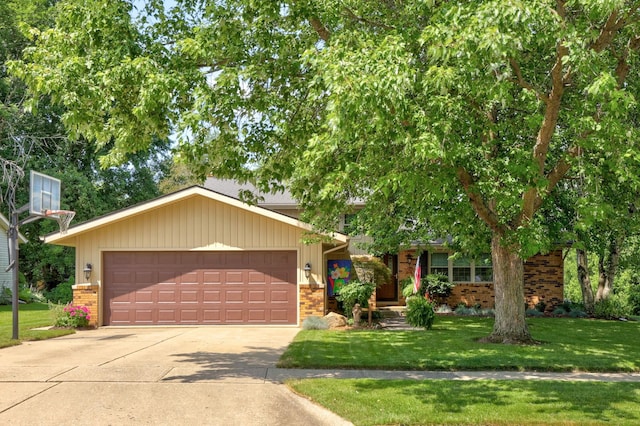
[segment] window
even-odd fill
[[[449,253],[443,252],[430,253],[429,259],[430,261],[428,272],[426,268],[422,267],[423,275],[427,273],[434,274],[441,274],[447,276],[451,282],[458,283],[489,282],[493,282],[493,270],[491,256],[490,254],[486,254],[473,261],[468,258],[462,257],[450,260]]]
[[[493,282],[493,272],[491,254],[485,254],[473,263],[475,267],[474,282]]]
[[[448,253],[431,253],[431,259],[430,274],[440,274],[444,275],[448,277],[449,275],[449,270]]]
[[[357,226],[356,219],[356,214],[345,214],[343,217],[343,233],[350,235],[352,235],[357,230],[356,224]]]
[[[453,282],[471,282],[471,262],[466,258],[458,258],[453,260]]]

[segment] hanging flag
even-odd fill
[[[413,292],[415,295],[418,291],[420,287],[421,283],[421,264],[420,260],[421,255],[419,255],[416,264],[414,276],[414,287]]]

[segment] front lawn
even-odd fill
[[[534,346],[518,346],[494,344],[480,344],[476,340],[489,334],[493,324],[493,318],[461,317],[438,317],[431,331],[378,331],[374,330],[344,331],[301,331],[280,359],[279,366],[295,368],[339,368],[405,370],[528,370],[547,371],[640,372],[640,323],[576,319],[530,318],[528,322],[532,336],[542,344]],[[640,424],[640,383],[501,380],[454,381],[442,380],[309,379],[286,382],[291,388],[357,425],[407,424],[496,425],[596,425],[605,424],[628,425]]]
[[[288,385],[299,393],[303,394],[356,425],[422,425],[427,424],[450,425],[640,425],[640,386],[636,383],[536,381],[496,381],[492,380],[462,381],[435,380],[431,381],[391,380],[361,380],[316,379],[288,381]]]
[[[279,367],[290,368],[313,368],[330,369],[335,368],[409,370],[524,370],[547,371],[640,372],[640,323],[581,319],[555,318],[531,318],[527,320],[533,337],[543,343],[532,346],[520,346],[477,343],[476,339],[486,336],[492,331],[493,318],[486,318],[445,316],[437,318],[432,331],[411,331],[353,330],[343,331],[321,330],[304,330],[300,332],[279,361]]]
[[[75,331],[71,329],[39,330],[31,330],[34,328],[50,326],[54,323],[47,304],[39,303],[19,304],[19,316],[18,320],[19,328],[19,340],[12,340],[13,323],[12,318],[12,309],[11,305],[0,305],[0,348],[16,345],[22,341],[33,340],[41,340],[74,333]]]

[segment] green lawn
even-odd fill
[[[0,305],[0,348],[16,345],[22,341],[31,340],[41,340],[74,333],[76,331],[69,329],[43,330],[32,330],[32,328],[44,327],[52,325],[53,320],[47,304],[39,303],[19,305],[19,340],[12,340],[13,323],[12,318],[12,307],[9,305]]]
[[[297,392],[303,394],[356,425],[421,425],[426,424],[453,425],[640,425],[640,384],[631,383],[537,381],[497,381],[493,380],[471,381],[458,381],[436,380],[431,381],[379,380],[362,379],[358,380],[316,379],[291,381],[286,383]]]
[[[503,370],[640,372],[640,323],[579,319],[555,318],[530,318],[528,322],[532,336],[542,344],[531,346],[520,346],[478,343],[475,339],[488,335],[492,330],[493,318],[486,318],[445,316],[437,318],[432,331],[394,331],[364,330],[358,331],[304,330],[300,332],[279,361],[279,366],[287,368],[340,368],[406,370]]]
[[[467,317],[438,317],[431,331],[378,331],[374,330],[326,331],[301,331],[281,358],[279,366],[297,368],[327,368],[430,370],[528,370],[547,371],[640,372],[640,323],[574,319],[532,318],[528,321],[533,337],[542,343],[534,346],[515,346],[477,343],[476,339],[490,334],[494,319]],[[417,424],[494,425],[631,425],[640,424],[640,383],[571,382],[567,381],[478,380],[472,381],[433,380],[312,379],[288,381],[288,386],[357,425]]]

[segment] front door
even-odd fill
[[[398,270],[398,256],[396,255],[388,254],[383,257],[383,260],[390,270],[391,272],[391,276],[390,281],[380,287],[376,291],[376,301],[398,301],[398,282],[397,278]]]

